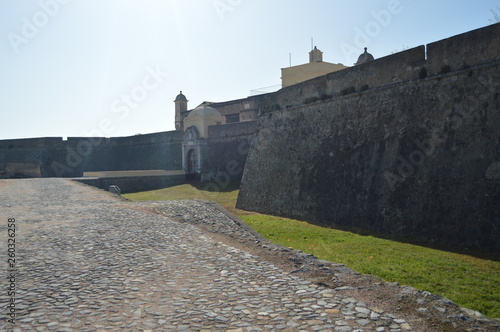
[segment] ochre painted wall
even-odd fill
[[[314,78],[344,69],[349,67],[340,64],[336,64],[325,62],[314,62],[285,68],[282,68],[281,71],[282,87],[286,87]]]

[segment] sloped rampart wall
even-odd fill
[[[304,98],[319,97],[319,88],[343,85],[338,72],[285,89],[268,98],[259,118],[259,130],[248,157],[237,207],[259,212],[297,218],[327,225],[407,235],[482,250],[500,252],[500,99],[499,24],[434,44],[431,49],[438,50],[453,45],[467,50],[454,52],[461,59],[452,59],[452,52],[434,54],[434,58],[407,61],[408,66],[415,64],[415,71],[405,69],[398,77],[397,68],[406,66],[404,61],[384,68],[388,76],[401,78],[375,84],[364,90],[303,103]],[[377,60],[353,69],[353,73],[375,69]],[[417,68],[428,67],[428,76],[418,78]],[[485,57],[485,48],[477,45],[490,45]],[[408,51],[410,55],[421,51],[417,49]],[[380,59],[384,66],[389,59]],[[325,92],[333,94],[336,88]]]

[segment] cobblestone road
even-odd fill
[[[410,323],[392,315],[370,307],[354,298],[342,296],[330,289],[324,288],[285,272],[258,257],[213,240],[192,225],[171,220],[166,216],[149,212],[137,204],[125,201],[111,194],[67,180],[57,179],[33,179],[29,180],[5,180],[0,182],[1,294],[0,331],[270,331],[411,331]],[[15,269],[12,273],[7,264],[8,218],[15,218]],[[11,308],[15,308],[14,324],[8,321]],[[8,295],[8,287],[15,287],[15,295]]]

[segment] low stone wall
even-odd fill
[[[3,171],[0,171],[0,178],[36,178],[41,177],[41,173],[38,161],[9,161],[5,163],[5,167]]]
[[[108,191],[110,186],[115,185],[119,187],[122,193],[131,193],[152,190],[164,188],[182,184],[185,183],[185,175],[169,175],[165,176],[145,176],[123,177],[97,178],[76,178],[72,180]]]
[[[104,171],[84,172],[84,177],[88,177],[111,178],[136,177],[155,176],[162,176],[181,175],[185,175],[185,172],[182,170],[134,170],[130,171]]]

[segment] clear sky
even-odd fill
[[[493,0],[211,0],[0,0],[0,139],[40,137],[124,136],[174,130],[174,99],[181,89],[189,101],[188,107],[192,109],[204,101],[218,102],[247,97],[252,90],[280,84],[280,69],[291,65],[307,63],[312,37],[314,45],[324,52],[324,61],[352,66],[365,46],[376,59],[397,51],[432,42],[488,25],[495,19],[492,9],[500,15],[500,2]]]

